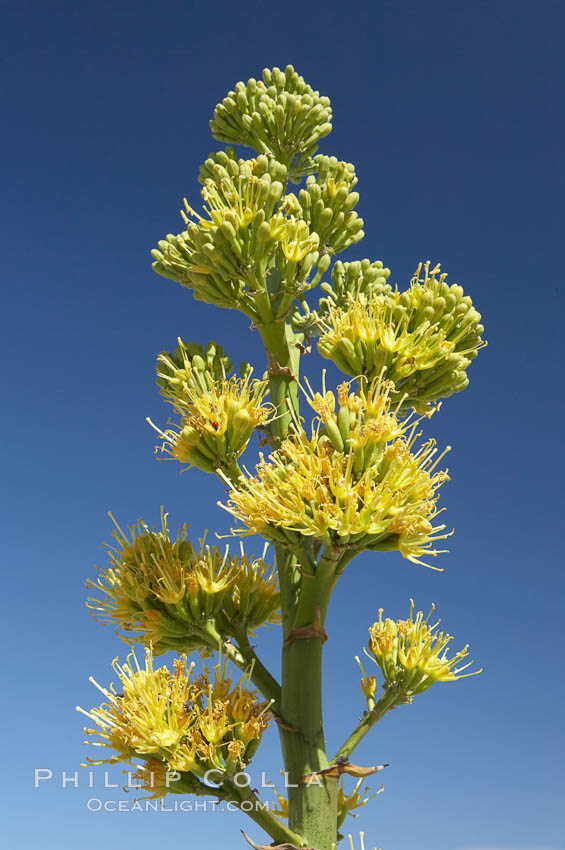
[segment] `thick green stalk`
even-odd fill
[[[270,400],[276,408],[276,420],[272,423],[271,431],[277,442],[286,436],[290,423],[298,415],[299,399],[299,389],[298,385],[300,350],[289,323],[283,320],[273,320],[258,327],[267,352],[270,396]]]
[[[288,778],[289,828],[302,836],[308,845],[319,850],[329,850],[336,840],[337,828],[337,781],[333,778],[320,778],[308,784],[301,782],[303,777],[328,767],[325,746],[322,707],[322,636],[294,639],[282,648],[281,718],[290,728],[279,726],[284,763]],[[271,426],[276,445],[286,436],[291,421],[298,421],[299,399],[297,384],[300,350],[289,323],[279,320],[262,325],[259,329],[267,350],[271,399],[277,408],[277,418]],[[317,618],[317,611],[323,622],[335,578],[330,569],[323,568],[316,577],[300,576],[299,555],[279,546],[275,546],[279,574],[284,640],[288,638],[293,630],[313,623]]]
[[[330,850],[331,844],[336,841],[336,805],[337,781],[333,778],[319,778],[307,784],[302,783],[303,778],[328,767],[323,726],[322,695],[322,669],[323,639],[320,635],[293,640],[283,648],[281,717],[297,731],[280,730],[285,767],[288,773],[289,826],[307,839],[308,843],[319,850]],[[295,629],[311,625],[319,618],[322,626],[333,583],[313,578],[302,577],[303,586],[293,625]]]

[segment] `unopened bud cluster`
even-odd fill
[[[309,165],[309,158],[317,151],[317,142],[331,132],[331,110],[329,98],[319,96],[289,64],[284,72],[277,68],[263,70],[263,80],[250,79],[247,83],[239,82],[216,108],[210,125],[214,137],[220,141],[250,146],[260,153],[271,155],[287,166],[295,159],[293,174],[299,177]]]

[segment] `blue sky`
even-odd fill
[[[180,230],[179,205],[183,194],[198,206],[197,167],[216,146],[207,128],[214,106],[238,80],[259,75],[262,67],[291,63],[316,88],[333,99],[334,128],[321,150],[356,163],[366,239],[342,258],[383,259],[401,288],[407,286],[418,260],[440,261],[452,282],[461,282],[484,317],[489,345],[470,369],[470,389],[450,400],[425,428],[442,445],[451,444],[450,483],[441,490],[446,520],[455,530],[441,575],[390,555],[365,555],[348,567],[336,590],[329,617],[325,684],[327,739],[337,747],[363,710],[355,662],[381,604],[392,617],[405,615],[410,595],[425,610],[433,601],[458,644],[468,643],[485,674],[428,692],[384,719],[358,750],[359,763],[389,762],[384,791],[347,826],[386,850],[563,850],[563,588],[560,522],[562,515],[562,250],[557,237],[563,196],[560,44],[564,12],[558,2],[299,3],[39,2],[3,3],[3,164],[5,431],[4,560],[4,770],[9,817],[4,832],[8,845],[23,848],[154,846],[156,841],[191,847],[240,846],[238,828],[262,835],[239,813],[89,813],[87,800],[124,798],[122,791],[97,787],[61,788],[61,771],[74,772],[85,755],[76,704],[97,704],[88,676],[109,681],[111,659],[125,651],[112,632],[95,624],[85,611],[85,581],[103,559],[99,543],[110,536],[109,509],[126,525],[141,516],[153,525],[164,503],[175,525],[188,520],[196,538],[206,527],[223,532],[230,520],[214,503],[224,495],[220,483],[197,471],[180,476],[177,464],[156,462],[147,415],[162,423],[168,413],[154,386],[154,356],[177,339],[222,341],[236,363],[246,358],[263,368],[260,341],[240,314],[216,311],[151,271],[149,251],[165,233]],[[265,739],[256,767],[279,775],[275,732]],[[276,670],[279,655],[277,634],[265,634],[263,656]],[[33,767],[52,768],[55,778],[33,789]],[[322,363],[312,354],[305,370],[315,381]]]

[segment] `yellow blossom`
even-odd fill
[[[330,393],[312,397],[311,404],[320,416],[309,437],[302,428],[297,428],[267,460],[262,454],[254,477],[248,473],[232,486],[229,503],[224,507],[246,527],[234,529],[237,534],[260,534],[292,547],[296,534],[311,535],[327,543],[361,549],[396,549],[405,557],[417,563],[424,554],[435,555],[434,542],[447,536],[441,533],[446,526],[432,524],[437,514],[437,490],[448,478],[446,471],[433,471],[445,453],[438,455],[433,439],[415,449],[417,422],[399,421],[390,401],[390,385],[378,379],[358,395],[350,395],[342,390],[338,393],[339,412]]]
[[[424,266],[424,278],[420,279],[421,263],[418,267],[408,290],[401,293],[397,290],[390,294],[372,292],[349,295],[344,306],[338,306],[331,302],[322,322],[322,334],[318,344],[321,355],[331,359],[347,374],[371,379],[383,373],[394,383],[394,399],[401,402],[403,409],[413,408],[422,413],[428,414],[433,411],[435,402],[465,388],[468,383],[466,371],[471,361],[485,344],[481,338],[480,316],[459,285],[447,286],[445,274],[440,274],[439,264],[431,272],[427,262]]]
[[[116,659],[112,665],[121,682],[122,692],[118,693],[111,684],[108,690],[91,679],[105,697],[105,703],[88,711],[76,708],[94,722],[94,727],[84,730],[98,739],[85,742],[117,751],[112,757],[91,763],[110,763],[148,756],[159,761],[164,767],[157,765],[161,779],[164,770],[178,770],[202,778],[209,768],[234,771],[242,766],[250,758],[270,720],[269,705],[258,701],[254,692],[248,690],[249,681],[247,675],[233,688],[225,659],[217,664],[212,678],[206,666],[201,677],[192,677],[193,665],[187,666],[186,657],[182,656],[174,662],[173,673],[165,667],[155,669],[151,649],[145,651],[145,665],[141,668],[134,653],[130,653],[125,664],[120,665]],[[243,725],[235,706],[242,698],[245,693],[248,720]]]
[[[265,425],[272,416],[273,406],[262,401],[267,389],[267,382],[249,378],[248,374],[244,379],[234,377],[214,381],[209,389],[199,390],[187,383],[177,386],[174,395],[174,405],[182,414],[181,424],[163,431],[148,420],[161,436],[161,451],[189,466],[196,466],[208,472],[213,472],[220,468],[230,469],[245,449],[255,428]]]
[[[396,621],[382,618],[382,609],[379,609],[379,620],[369,629],[370,637],[367,655],[373,659],[381,669],[387,683],[394,684],[409,695],[423,692],[436,682],[453,681],[483,672],[479,670],[469,673],[462,673],[474,662],[469,662],[460,667],[456,666],[468,656],[468,645],[448,659],[448,646],[452,639],[451,635],[438,630],[440,620],[429,626],[429,620],[434,610],[434,605],[425,620],[421,610],[414,616],[414,603],[412,599],[409,619]]]
[[[207,621],[214,620],[222,635],[229,636],[240,626],[252,630],[266,622],[277,623],[280,603],[276,573],[263,559],[247,558],[242,546],[239,555],[231,556],[228,547],[223,550],[205,545],[205,538],[199,541],[199,547],[196,551],[187,538],[187,525],[182,525],[175,540],[170,535],[166,513],[162,512],[160,530],[151,529],[141,520],[129,529],[129,538],[116,523],[113,546],[106,546],[111,567],[99,570],[99,578],[87,581],[87,587],[94,589],[97,595],[88,599],[87,605],[94,616],[125,631],[123,638],[126,642],[152,643],[156,655],[168,650],[187,651],[198,648],[205,651],[217,645],[207,631]]]

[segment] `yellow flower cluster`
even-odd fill
[[[407,292],[380,293],[376,291],[349,296],[345,305],[336,306],[330,302],[328,312],[321,321],[323,331],[318,344],[321,355],[332,360],[346,374],[371,379],[382,374],[395,383],[394,398],[401,401],[403,409],[413,408],[422,413],[430,413],[435,402],[465,388],[468,384],[466,371],[471,361],[485,344],[481,338],[480,314],[473,308],[471,300],[458,285],[448,286],[439,266],[430,271],[428,262],[424,266],[424,278],[420,278],[422,263],[418,267]]]
[[[307,176],[305,188],[301,189],[297,195],[291,194],[285,196],[283,203],[286,209],[300,217],[307,225],[310,231],[319,237],[319,246],[321,254],[334,255],[364,238],[363,222],[353,210],[359,200],[359,193],[351,191],[358,182],[353,164],[337,160],[337,158],[319,155],[314,158],[313,163],[319,174]]]
[[[227,161],[227,168],[218,162],[211,162],[203,182],[201,193],[206,205],[203,217],[194,211],[185,199],[182,214],[187,230],[176,236],[169,234],[152,253],[155,260],[153,267],[157,272],[193,289],[196,298],[222,306],[251,308],[254,304],[246,293],[264,287],[264,275],[269,257],[277,243],[270,235],[269,222],[284,191],[283,182],[288,174],[285,167],[269,160],[265,155],[246,161]]]
[[[142,668],[133,652],[122,666],[115,660],[112,667],[120,679],[122,692],[117,693],[112,684],[108,690],[91,679],[105,697],[105,703],[88,711],[76,707],[96,725],[84,731],[98,737],[85,743],[114,750],[115,754],[109,758],[90,763],[111,763],[139,758],[150,759],[144,769],[157,775],[156,784],[162,790],[163,769],[191,774],[201,780],[209,769],[219,771],[209,778],[219,782],[242,768],[253,755],[270,720],[269,704],[258,701],[245,676],[234,686],[228,672],[226,659],[221,659],[211,674],[205,666],[201,676],[193,677],[194,664],[187,666],[185,655],[175,661],[173,672],[164,666],[155,670],[151,649],[145,651],[145,663]]]
[[[99,598],[89,598],[88,605],[93,615],[126,631],[123,640],[152,643],[156,655],[172,649],[182,652],[216,647],[218,631],[222,636],[231,636],[239,627],[251,632],[262,624],[279,622],[280,601],[277,577],[272,567],[265,565],[264,557],[248,560],[242,548],[240,556],[230,556],[227,546],[223,553],[216,547],[205,546],[203,539],[197,552],[188,539],[186,524],[179,530],[176,540],[170,538],[166,514],[162,513],[162,528],[158,531],[150,529],[142,520],[130,528],[130,540],[117,525],[113,534],[116,545],[107,547],[110,563],[110,568],[101,570],[97,581],[89,580],[86,585],[99,593]]]
[[[337,401],[332,391],[311,396],[310,403],[318,415],[309,438],[303,428],[297,429],[267,461],[262,455],[254,476],[241,477],[232,487],[229,501],[225,508],[247,528],[234,529],[234,533],[258,533],[289,546],[298,544],[298,534],[315,536],[324,543],[352,549],[397,550],[405,557],[417,563],[423,554],[434,555],[433,542],[444,537],[444,525],[434,526],[433,521],[437,513],[437,490],[448,478],[447,473],[433,471],[443,456],[436,457],[435,441],[430,440],[415,451],[417,421],[411,425],[410,418],[400,421],[390,399],[391,384],[378,380],[357,394],[349,394],[349,384],[340,385]]]
[[[263,155],[250,160],[236,160],[230,155],[221,158],[217,155],[208,159],[202,171],[202,196],[205,202],[204,215],[198,214],[185,199],[182,214],[187,230],[176,236],[168,235],[152,253],[155,260],[153,267],[157,272],[193,289],[196,298],[221,306],[239,308],[255,321],[272,320],[268,294],[268,273],[276,258],[285,290],[296,292],[309,287],[304,282],[319,257],[319,236],[308,225],[298,210],[289,211],[284,205],[283,191],[287,178],[287,167]]]
[[[173,406],[176,412],[183,414],[187,412],[193,394],[198,395],[212,389],[215,383],[230,376],[233,370],[229,357],[224,351],[222,346],[212,341],[207,344],[206,348],[195,343],[186,343],[179,337],[174,352],[164,351],[159,354],[157,360],[157,382],[161,393]],[[252,370],[248,363],[243,363],[241,369],[242,377],[249,376]]]
[[[464,659],[468,657],[468,645],[456,653],[452,658],[448,658],[447,651],[453,636],[438,630],[439,620],[433,625],[429,625],[429,620],[434,609],[434,605],[426,619],[420,610],[414,618],[414,603],[412,599],[409,619],[396,621],[382,618],[382,609],[379,609],[379,620],[369,629],[370,637],[367,654],[382,670],[386,683],[396,686],[408,696],[425,691],[436,682],[452,681],[483,672],[480,670],[469,673],[463,673],[473,662],[468,662],[462,667],[456,667]]]
[[[162,441],[160,450],[181,462],[212,473],[220,469],[232,475],[237,467],[236,460],[244,451],[256,427],[264,425],[269,421],[272,414],[272,406],[263,402],[267,387],[267,382],[248,377],[242,378],[233,377],[214,381],[209,389],[197,389],[187,382],[179,382],[175,384],[173,404],[184,414],[180,425],[163,431],[148,420],[161,436]]]

